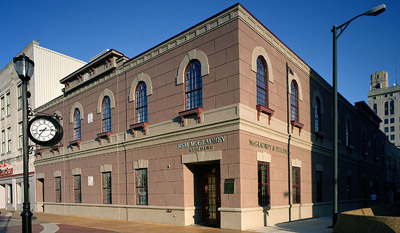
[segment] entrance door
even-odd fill
[[[218,210],[220,206],[220,176],[218,167],[212,167],[205,173],[204,178],[203,209],[203,219],[204,223],[212,225],[220,225],[220,214]]]

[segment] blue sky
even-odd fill
[[[92,0],[75,0],[59,1],[49,0],[27,1],[14,1],[0,0],[0,68],[4,67],[20,51],[32,40],[38,40],[41,46],[76,58],[88,62],[90,58],[106,49],[113,48],[131,58],[238,2],[230,0],[177,0],[173,1],[157,0],[150,1]],[[332,25],[339,25],[377,5],[386,4],[387,11],[375,17],[364,16],[351,23],[338,40],[338,91],[352,103],[362,100],[367,101],[370,74],[377,71],[385,70],[389,72],[389,83],[394,84],[396,80],[396,57],[398,65],[398,82],[400,86],[400,0],[379,1],[375,0],[301,0],[244,0],[239,2],[281,40],[327,81],[332,83]]]

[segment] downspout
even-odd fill
[[[290,99],[289,84],[289,72],[292,73],[291,69],[289,67],[287,61],[286,64],[286,72],[287,92],[287,126],[288,142],[287,146],[288,156],[288,194],[289,214],[289,223],[291,220],[292,205],[291,200],[291,171],[291,166],[290,147],[291,138],[290,125],[290,112],[289,103]]]
[[[127,133],[125,131],[125,136],[124,140],[125,142],[122,144],[124,148],[124,155],[125,179],[125,198],[126,200],[125,205],[128,206],[128,187],[127,189],[128,184],[127,179],[128,179],[127,170],[127,154],[126,147],[125,145]],[[128,124],[127,120],[128,114],[127,108],[128,110],[129,92],[127,96],[126,103],[125,116],[126,128],[124,129],[128,129]],[[127,82],[127,75],[125,70],[124,74],[125,82],[125,88],[126,88],[128,87]],[[128,208],[126,208],[126,219],[128,222]]]

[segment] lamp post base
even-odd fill
[[[30,210],[30,205],[29,203],[27,204],[24,203],[23,206],[23,210],[20,215],[22,218],[22,232],[25,233],[31,233],[32,231],[32,217],[33,213]]]

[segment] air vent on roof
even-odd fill
[[[107,49],[102,52],[93,57],[88,61],[91,62],[101,56],[111,50],[109,49]]]

